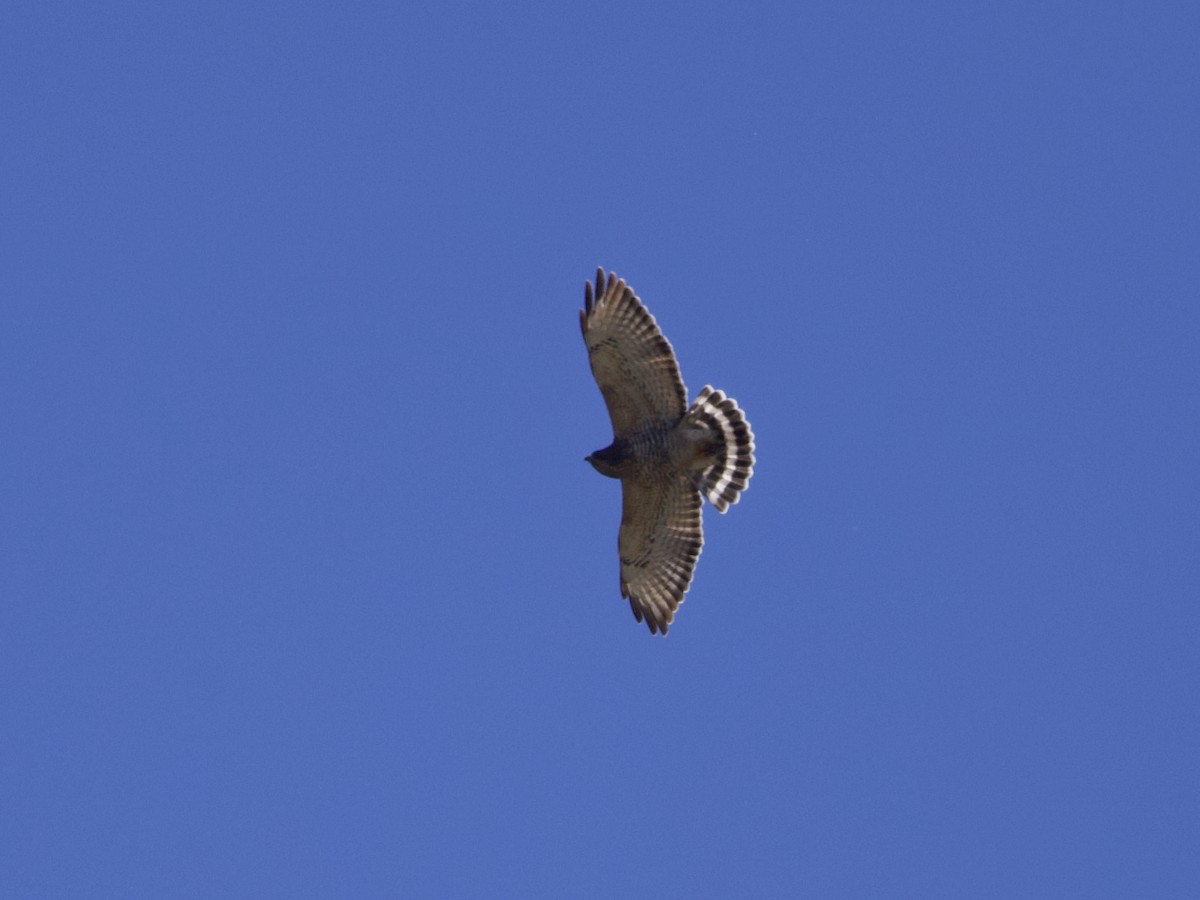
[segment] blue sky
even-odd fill
[[[1200,18],[1193,4],[243,4],[15,4],[0,27],[0,406],[0,887],[6,896],[1189,897],[1200,895],[1200,506],[1200,89]],[[629,279],[674,344],[691,394],[709,382],[737,397],[757,433],[757,474],[737,508],[705,517],[707,541],[691,591],[667,639],[651,637],[619,597],[615,543],[620,490],[582,460],[611,437],[577,327],[583,284],[600,264]]]

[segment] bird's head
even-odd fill
[[[620,467],[625,455],[622,449],[615,443],[586,456],[585,461],[592,465],[597,471],[606,476],[616,478],[620,478]]]

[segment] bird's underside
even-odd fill
[[[645,621],[652,633],[666,634],[690,584],[703,543],[701,509],[704,496],[722,513],[737,501],[752,475],[754,443],[750,426],[735,401],[706,385],[690,408],[674,352],[652,317],[625,282],[599,269],[595,285],[587,283],[580,319],[591,367],[610,414],[614,435],[611,445],[586,457],[599,472],[622,481],[622,516],[618,539],[621,591],[639,622]]]

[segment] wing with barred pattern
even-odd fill
[[[660,330],[654,318],[624,281],[611,273],[606,278],[603,269],[598,269],[595,288],[588,282],[585,291],[585,307],[580,313],[581,328],[587,346],[592,372],[605,400],[616,437],[623,437],[649,422],[664,421],[677,422],[687,410],[686,392],[673,349]]]
[[[684,478],[655,481],[628,479],[622,481],[622,518],[618,541],[622,596],[628,599],[634,615],[639,622],[644,620],[652,633],[660,632],[665,635],[690,584],[703,543],[700,493]]]

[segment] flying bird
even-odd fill
[[[652,316],[623,280],[598,268],[595,285],[587,283],[580,321],[592,371],[604,399],[613,425],[613,443],[585,458],[599,473],[622,481],[622,515],[618,538],[621,595],[628,600],[637,622],[645,621],[651,633],[666,634],[690,584],[703,541],[701,510],[703,496],[721,513],[737,502],[753,472],[754,435],[737,402],[706,384],[690,407],[674,351]]]

